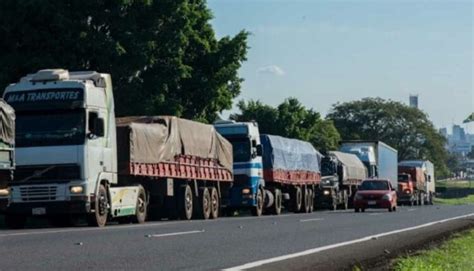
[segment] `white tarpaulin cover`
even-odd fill
[[[331,155],[335,157],[344,165],[345,169],[345,173],[344,180],[351,179],[357,179],[362,180],[367,178],[367,169],[357,156],[353,154],[336,151],[331,151],[327,154]]]

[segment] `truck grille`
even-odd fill
[[[81,178],[80,166],[75,164],[64,164],[62,165],[52,165],[30,166],[17,166],[15,173],[15,181],[22,181],[26,179],[26,183],[35,182],[33,183],[48,181],[69,181],[79,179]],[[39,173],[44,172],[41,174]]]
[[[23,201],[41,201],[54,200],[56,199],[56,195],[57,187],[55,186],[26,186],[24,187],[20,187],[20,191],[21,197]]]

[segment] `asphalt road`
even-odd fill
[[[352,211],[318,212],[311,214],[286,214],[279,216],[223,218],[211,221],[175,221],[151,222],[144,225],[113,225],[102,229],[82,227],[76,228],[58,228],[15,230],[0,230],[0,270],[77,270],[82,269],[123,270],[127,269],[148,270],[212,270],[236,267],[255,267],[265,269],[260,263],[291,268],[288,264],[296,259],[291,254],[306,251],[311,259],[325,258],[324,253],[309,254],[310,252],[333,245],[337,248],[341,242],[351,242],[358,239],[400,230],[412,227],[411,231],[428,232],[439,223],[417,229],[413,228],[428,223],[465,215],[474,214],[474,205],[466,206],[437,206],[403,207],[393,214],[383,210],[369,210],[364,213],[356,213]],[[275,262],[275,257],[286,256],[285,261]],[[467,217],[459,220],[470,220],[474,217]],[[270,262],[260,262],[268,258]],[[347,246],[340,246],[342,250]]]

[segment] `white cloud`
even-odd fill
[[[282,76],[285,75],[285,71],[280,67],[276,65],[267,65],[269,66],[264,66],[257,69],[257,73],[260,74],[269,74],[278,76]]]

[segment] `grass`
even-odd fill
[[[410,271],[414,270],[419,271],[437,271],[454,270],[458,271],[469,270],[474,270],[474,230],[456,235],[454,238],[448,241],[438,248],[432,250],[422,251],[419,255],[405,257],[397,259],[394,264],[394,270],[399,271]]]
[[[466,197],[456,198],[439,198],[439,197],[434,199],[434,203],[438,204],[453,205],[457,205],[474,204],[474,195],[470,195]]]
[[[438,180],[440,181],[436,181],[436,187],[450,188],[468,188],[473,187],[474,189],[474,181],[464,180]],[[470,183],[471,181],[472,183],[472,184]]]

